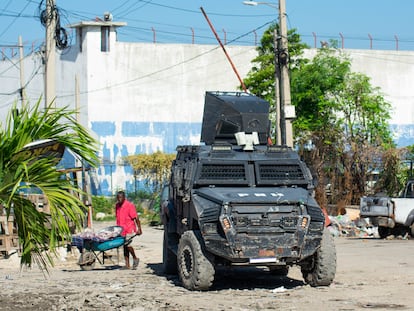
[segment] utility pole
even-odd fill
[[[288,66],[289,57],[288,50],[287,23],[286,25],[286,11],[285,0],[279,0],[279,19],[280,37],[278,41],[278,57],[280,72],[280,79],[279,83],[280,87],[280,113],[281,135],[281,144],[293,147],[293,135],[292,122],[295,117],[295,107],[291,105],[290,86]]]
[[[285,145],[293,147],[292,119],[295,119],[295,113],[294,106],[291,105],[289,76],[288,67],[288,45],[286,19],[286,15],[285,0],[279,0],[279,7],[275,4],[267,2],[247,1],[243,1],[243,4],[252,6],[256,6],[262,4],[274,8],[278,8],[279,22],[279,34],[276,26],[274,32],[274,38],[275,80],[274,85],[275,97],[275,102],[274,107],[276,116],[275,124],[276,132],[275,139],[276,145]]]
[[[23,47],[22,38],[21,36],[18,37],[19,53],[20,81],[20,90],[21,104],[21,108],[24,109],[26,101],[25,95],[25,91],[24,74],[24,51]]]
[[[275,136],[275,144],[278,145],[282,145],[281,141],[281,127],[280,106],[281,108],[280,102],[281,104],[280,97],[280,71],[278,53],[278,36],[277,27],[275,27],[274,32],[274,47],[275,69],[275,79],[274,83],[275,99],[274,107],[275,111],[275,127],[276,131]]]
[[[56,39],[55,35],[56,25],[56,19],[55,0],[46,0],[46,32],[45,55],[45,107],[48,107],[55,99],[56,95],[55,76],[56,54]]]

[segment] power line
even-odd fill
[[[31,75],[23,86],[18,88],[14,91],[5,93],[0,93],[0,95],[7,96],[15,95],[16,94],[20,93],[21,88],[22,89],[26,89],[27,87],[33,80],[39,72],[43,67],[43,65],[40,61],[40,64],[36,67],[38,68],[34,67],[34,68]],[[1,73],[0,72],[0,76],[5,72],[14,66],[12,66],[10,67]],[[25,59],[32,54],[29,54],[24,57],[24,59]]]
[[[4,52],[3,55],[12,65],[10,68],[14,67],[19,68],[17,65],[17,63],[14,63],[12,59],[8,57]]]
[[[5,34],[16,21],[22,14],[25,10],[30,4],[30,2],[27,2],[26,4],[20,12],[11,22],[3,31],[3,32],[0,33],[0,38]]]
[[[189,29],[193,28],[195,30],[199,30],[210,34],[210,29],[206,28],[193,27],[190,25],[176,24],[164,23],[157,21],[145,20],[123,17],[125,16],[117,16],[117,19],[121,19],[127,22],[133,22],[144,23],[152,26],[155,25],[159,25],[168,27],[168,30],[157,29],[157,33],[166,32],[166,33],[171,31],[171,27],[174,27],[182,29]],[[91,16],[96,16],[96,14],[90,12],[80,11],[74,11],[66,10],[67,14],[78,18],[85,19],[89,19],[93,17]],[[152,31],[145,28],[146,27],[132,26],[129,25],[122,28],[125,29],[129,28],[143,30],[148,31]],[[240,17],[257,17],[260,15],[240,15]],[[200,14],[200,12],[193,10],[188,10],[194,13]],[[147,1],[144,3],[152,4],[152,2]],[[184,36],[188,36],[188,34],[180,33]],[[236,34],[236,33],[229,31],[228,34],[232,33]],[[274,17],[274,15],[264,15],[266,16],[270,16]],[[215,39],[212,36],[211,39]],[[177,33],[175,34],[181,34]]]
[[[145,1],[142,0],[138,1],[129,7],[120,12],[119,14],[121,17],[122,19],[122,16],[126,16],[142,8],[148,4],[152,2],[150,1]],[[136,4],[141,4],[140,6],[134,9],[132,9]],[[124,14],[126,15],[123,15]]]
[[[8,59],[12,64],[12,65],[1,72],[0,73],[0,77],[5,73],[11,69],[11,68],[15,67],[19,69],[19,66],[18,68],[15,62],[14,64],[11,60],[11,59],[8,58]],[[28,56],[32,54],[28,54],[24,59],[28,57]]]
[[[117,83],[107,86],[91,90],[80,92],[82,94],[88,94],[98,92],[107,89],[109,89],[132,83],[142,79],[147,78],[160,73],[170,70],[174,68],[190,62],[214,51],[221,48],[217,46],[213,48],[195,56],[189,58],[180,62],[166,67],[150,73],[125,81]],[[268,26],[272,22],[267,22],[261,26],[238,37],[230,41],[229,41],[227,45],[237,40],[254,32],[255,31]],[[58,98],[69,97],[74,95],[73,93],[69,95],[57,96]]]
[[[165,81],[169,83],[174,83],[175,80],[170,78],[177,76],[185,74],[182,72],[176,72],[178,73],[174,73],[167,76],[159,77],[161,78],[152,77],[150,78],[154,81]],[[198,67],[192,66],[191,65],[191,69],[186,69],[186,73],[197,71],[205,67],[201,63]],[[208,64],[212,65],[211,64],[223,63],[227,63],[224,57],[222,58]],[[236,57],[243,54],[247,53],[249,52],[245,50],[236,54],[232,54],[232,57]],[[179,85],[183,86],[189,86],[193,84],[193,83],[188,83],[184,84],[183,85],[181,81]],[[134,88],[140,85],[144,85],[143,84],[142,82],[141,84],[134,84]],[[124,63],[119,63],[125,67],[129,66],[128,65]],[[200,79],[205,79],[205,77],[200,77]],[[256,49],[253,46],[252,49]],[[194,80],[191,80],[191,82],[194,82]],[[149,82],[144,82],[144,83],[148,83]]]
[[[3,12],[4,13],[0,13],[0,16],[8,17],[25,18],[34,18],[35,16],[36,15],[20,14],[16,12],[7,13]]]
[[[226,17],[256,17],[254,18],[261,17],[267,17],[274,16],[274,14],[255,15],[247,14],[249,15],[243,14],[227,14],[221,13],[209,12],[208,14],[210,15]],[[149,5],[167,8],[173,10],[181,11],[183,12],[200,14],[200,10],[193,10],[182,8],[166,5],[161,4],[150,1],[147,1]]]
[[[12,1],[13,0],[9,0],[8,2],[2,10],[3,11],[4,11],[8,8]]]
[[[116,13],[117,10],[123,7],[128,4],[128,2],[132,1],[130,0],[125,0],[122,4],[116,7],[111,10],[112,14]]]

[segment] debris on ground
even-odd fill
[[[331,220],[331,224],[328,228],[333,236],[337,237],[341,236],[342,237],[378,237],[378,229],[372,226],[364,219],[356,218],[352,221],[346,213],[345,215],[329,216],[330,220]]]
[[[276,288],[270,291],[273,293],[282,293],[287,291],[287,289],[283,286]]]
[[[368,218],[360,218],[358,214],[354,213],[347,213],[346,214],[334,216],[329,216],[330,221],[331,223],[328,227],[328,229],[334,237],[347,237],[370,238],[379,238],[378,227],[374,226],[370,223]],[[410,239],[410,235],[407,231],[406,233],[397,235],[391,234],[387,236],[386,240],[406,240]]]

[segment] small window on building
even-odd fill
[[[83,39],[83,35],[82,28],[77,28],[77,41],[80,53],[81,52],[82,52]]]
[[[110,48],[110,42],[109,38],[110,34],[110,27],[108,26],[102,26],[101,29],[101,51],[104,52],[109,52]]]

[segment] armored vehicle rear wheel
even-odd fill
[[[164,230],[163,249],[163,269],[166,274],[177,274],[177,256],[171,249],[173,241],[172,242],[172,237],[170,237],[166,229]]]
[[[312,257],[310,261],[306,265],[302,265],[302,274],[305,281],[307,283],[314,287],[319,286],[329,286],[332,282],[335,276],[336,270],[336,251],[334,241],[332,236],[329,231],[325,228],[323,234],[320,248],[317,251]]]
[[[190,290],[208,290],[212,285],[214,278],[215,270],[213,265],[206,256],[200,232],[196,231],[186,231],[181,237],[178,248],[177,258],[178,262],[178,269],[179,277],[184,287]]]

